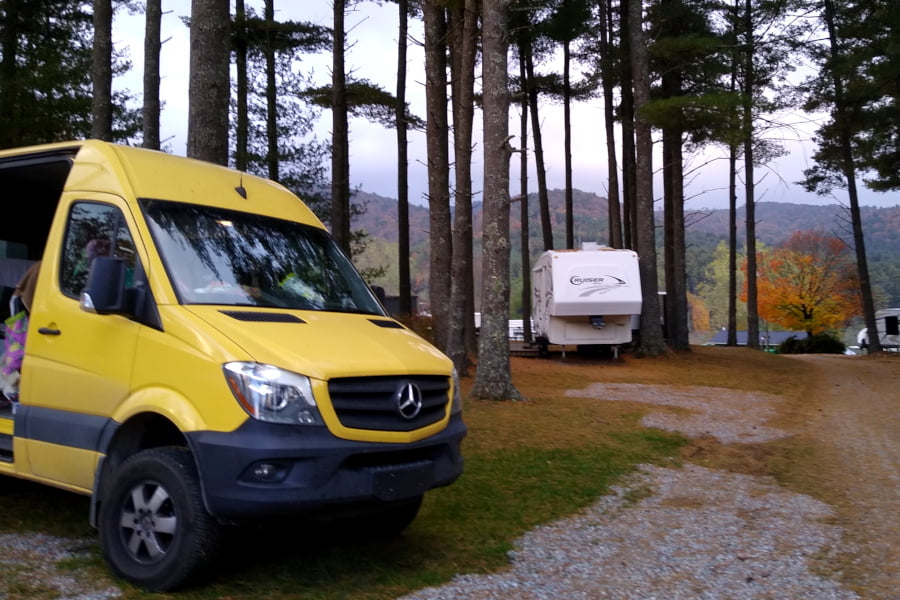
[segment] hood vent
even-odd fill
[[[373,319],[369,319],[371,323],[383,328],[404,329],[406,328],[403,325],[395,321],[391,320]]]
[[[305,321],[291,314],[283,313],[257,312],[253,311],[220,311],[224,314],[240,321],[257,322],[294,323],[304,324]]]

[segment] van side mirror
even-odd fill
[[[126,282],[126,264],[124,259],[106,256],[95,257],[88,272],[87,283],[81,295],[80,304],[81,309],[90,312],[101,314],[119,314],[131,312],[127,305]]]

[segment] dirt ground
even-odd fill
[[[900,600],[900,459],[900,357],[894,355],[854,357],[829,355],[803,355],[791,358],[812,365],[819,373],[807,396],[813,400],[790,419],[794,430],[818,467],[815,472],[806,473],[806,485],[823,495],[837,508],[842,524],[858,548],[848,556],[844,574],[849,585],[864,599]]]

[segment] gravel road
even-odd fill
[[[848,530],[848,537],[858,548],[856,567],[849,577],[864,599],[900,600],[900,356],[864,357],[848,357],[824,355],[805,355],[796,358],[815,365],[820,375],[813,391],[820,399],[821,409],[808,416],[806,427],[799,433],[815,443],[822,485],[836,492],[840,498],[835,507]]]
[[[508,571],[487,575],[460,575],[451,583],[404,596],[402,600],[518,599],[709,600],[899,600],[900,594],[900,422],[896,408],[900,398],[900,360],[896,357],[809,356],[790,358],[811,363],[819,373],[810,397],[818,400],[791,421],[793,428],[778,429],[768,424],[783,401],[776,397],[714,388],[611,384],[596,384],[568,395],[588,401],[639,401],[661,407],[643,418],[646,425],[682,432],[693,437],[712,437],[723,443],[758,443],[796,435],[812,448],[822,467],[816,477],[841,500],[834,506],[782,488],[772,478],[729,473],[692,465],[676,468],[648,467],[582,514],[538,528],[518,540]]]

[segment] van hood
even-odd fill
[[[234,307],[189,305],[184,308],[207,323],[244,350],[252,361],[272,365],[314,378],[325,380],[337,377],[426,374],[449,375],[453,365],[447,357],[419,336],[391,318],[375,315]]]

